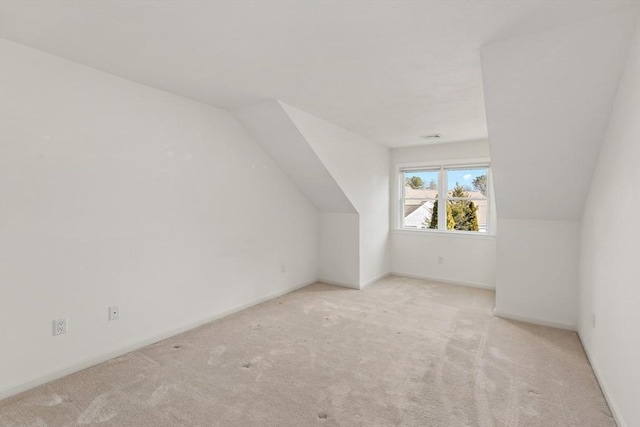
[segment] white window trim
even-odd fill
[[[490,158],[468,158],[437,161],[399,163],[395,164],[395,182],[394,189],[395,193],[392,198],[396,206],[391,210],[394,214],[392,218],[392,230],[395,232],[450,236],[489,238],[495,238],[495,226],[491,211],[493,203],[491,168]],[[477,168],[480,167],[487,168],[487,186],[489,190],[487,201],[487,233],[482,233],[471,231],[466,231],[423,228],[425,229],[403,228],[403,217],[404,183],[401,179],[403,172],[414,170],[439,170],[438,196],[440,200],[446,200],[446,190],[447,186],[445,170],[449,168]],[[438,209],[438,224],[446,224],[446,209]]]

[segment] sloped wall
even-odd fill
[[[347,213],[356,213],[355,209],[328,169],[297,128],[281,104],[276,99],[242,109],[234,111],[234,116],[250,134],[291,179],[298,186],[300,190],[316,207],[320,212]]]
[[[359,287],[366,286],[389,273],[388,252],[389,214],[389,149],[383,146],[333,124],[313,116],[286,104],[282,104],[297,127],[347,196],[358,212],[359,220]]]
[[[496,314],[575,329],[577,320],[579,238],[579,225],[599,147],[604,134],[636,16],[616,14],[493,43],[481,49],[484,88],[498,220],[496,291]]]
[[[2,123],[0,127],[0,247],[0,395],[5,396],[109,358],[254,303],[287,292],[318,279],[318,215],[316,209],[227,112],[144,86],[2,39],[0,47],[0,103]],[[52,337],[52,320],[68,317],[69,333]],[[107,315],[109,305],[120,305],[120,320],[108,322]]]
[[[388,172],[389,150],[383,146],[279,101],[273,100],[233,112],[235,116],[292,179],[299,184],[301,189],[320,211],[320,242],[319,279],[326,282],[359,289],[388,274],[389,188],[389,176]]]
[[[323,159],[321,159],[308,140],[300,131],[283,104],[276,100],[272,100],[259,104],[234,111],[234,116],[299,188],[318,210],[319,236],[318,278],[325,282],[352,288],[360,288],[360,251],[359,247],[360,219],[356,209]]]
[[[637,27],[629,50],[625,70],[617,92],[617,96],[591,184],[582,222],[580,281],[579,334],[604,391],[621,427],[640,425],[640,407],[637,402],[640,395],[640,219],[638,215],[640,209],[640,31]]]

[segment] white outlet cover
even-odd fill
[[[68,319],[66,318],[61,318],[59,319],[55,319],[53,322],[53,335],[55,336],[67,333],[68,331]]]

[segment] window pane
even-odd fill
[[[408,228],[424,229],[427,228],[437,228],[437,218],[434,224],[432,221],[432,217],[435,209],[433,209],[435,200],[424,200],[408,199],[404,201],[404,212],[403,227]],[[435,217],[437,217],[437,212]]]
[[[487,168],[476,168],[470,169],[447,169],[447,189],[449,197],[457,197],[486,199],[487,193]]]
[[[488,230],[488,209],[487,204],[488,206],[487,200],[478,200],[473,202],[477,205],[477,214],[479,229],[478,231],[486,233]]]
[[[437,170],[418,170],[414,171],[403,171],[403,180],[405,184],[405,198],[428,198],[437,197],[438,185],[438,176],[439,174]]]
[[[453,230],[479,232],[487,232],[487,200],[447,200],[447,230]]]

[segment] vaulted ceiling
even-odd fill
[[[235,110],[270,99],[278,99],[326,120],[392,147],[426,144],[421,135],[438,133],[442,136],[436,143],[487,138],[487,130],[479,48],[485,44],[596,16],[635,10],[636,2],[491,1],[450,2],[274,1],[211,2],[201,1],[23,1],[3,0],[0,4],[0,28],[2,37],[141,83],[226,109]]]

